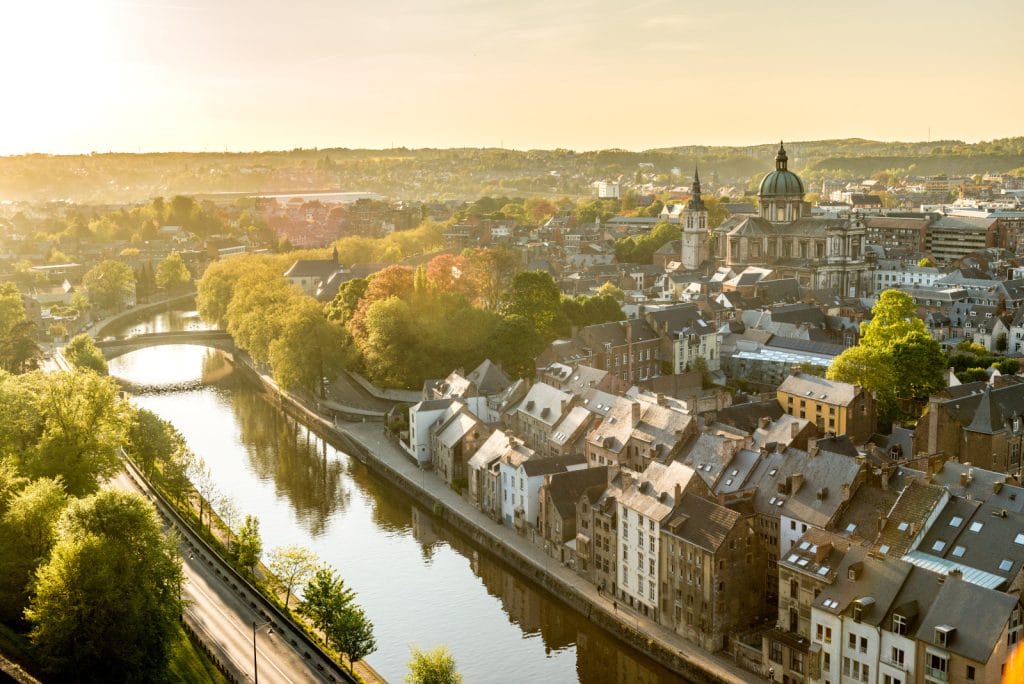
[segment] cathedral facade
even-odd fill
[[[777,278],[796,278],[803,287],[831,290],[842,296],[866,296],[872,292],[873,263],[865,254],[866,228],[860,217],[838,218],[811,217],[809,204],[804,201],[804,186],[802,180],[787,168],[788,158],[784,146],[780,143],[775,170],[763,177],[758,194],[758,215],[735,215],[723,222],[714,232],[714,259],[717,265],[728,267],[737,272],[750,265],[771,269]],[[683,264],[687,269],[687,228],[689,221],[688,215],[683,234]],[[694,212],[698,218],[704,205],[699,196],[699,180],[695,177],[696,196],[700,209]],[[700,251],[691,250],[695,257],[701,256]]]

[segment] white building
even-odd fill
[[[668,467],[655,461],[650,464],[643,473],[635,475],[624,468],[621,474],[623,486],[622,494],[616,501],[618,533],[617,538],[618,545],[617,552],[619,575],[617,586],[620,599],[633,608],[657,620],[659,603],[660,551],[661,524],[681,500],[684,493],[691,490],[702,496],[709,495],[707,487],[693,468],[673,460]]]
[[[563,458],[541,458],[531,449],[518,442],[500,458],[501,520],[507,526],[522,530],[528,527],[536,528],[539,509],[539,490],[544,481],[545,475],[572,470],[578,470],[586,467],[586,460],[580,455]]]
[[[429,465],[431,461],[431,440],[430,427],[448,411],[457,402],[453,399],[425,400],[417,403],[409,409],[409,434],[407,443],[402,444],[403,448],[414,458],[421,467]]]

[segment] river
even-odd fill
[[[404,678],[411,644],[426,648],[447,644],[466,682],[675,682],[677,677],[644,656],[623,645],[446,526],[352,458],[328,445],[266,400],[260,386],[243,373],[236,373],[227,354],[199,346],[178,345],[146,348],[110,361],[110,374],[131,385],[135,402],[172,422],[181,431],[192,450],[207,462],[220,494],[230,498],[240,512],[258,516],[265,549],[294,542],[310,548],[339,571],[373,621],[378,649],[367,660],[391,683]],[[157,314],[122,326],[113,335],[188,329],[203,325],[192,311]]]

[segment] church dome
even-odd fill
[[[759,192],[759,196],[767,197],[776,196],[798,196],[802,198],[805,192],[803,184],[799,176],[787,169],[788,157],[781,141],[780,146],[776,159],[776,170],[767,174],[761,181]]]

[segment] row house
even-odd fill
[[[513,527],[522,532],[529,528],[537,528],[540,505],[540,490],[546,476],[556,473],[587,468],[583,456],[573,456],[565,458],[555,457],[543,458],[529,448],[508,449],[501,457],[499,463],[501,498],[501,520],[506,526]]]
[[[447,484],[461,490],[467,485],[467,463],[490,434],[490,429],[461,402],[455,402],[430,429],[432,467]]]
[[[545,455],[552,437],[556,431],[556,427],[570,410],[572,395],[542,382],[538,382],[531,386],[521,401],[505,415],[504,421],[511,431],[522,438],[530,448]]]
[[[693,469],[677,462],[664,465],[654,461],[641,473],[635,474],[628,470],[622,470],[622,489],[616,501],[618,577],[617,596],[626,604],[646,616],[658,619],[661,605],[659,594],[663,574],[660,569],[661,559],[662,526],[686,493],[710,497],[710,491]]]
[[[470,502],[489,517],[501,521],[501,504],[502,490],[500,486],[501,476],[501,459],[508,452],[519,449],[526,449],[522,442],[501,430],[496,428],[479,447],[467,463],[468,483],[467,491]]]
[[[720,367],[720,335],[716,326],[712,323],[705,321],[699,308],[694,304],[684,304],[646,312],[643,317],[660,338],[660,357],[670,365],[672,373],[679,374],[695,368],[699,358],[709,371],[717,371]]]
[[[595,585],[600,591],[617,597],[618,573],[618,530],[617,501],[621,494],[624,485],[631,481],[632,474],[619,468],[609,467],[607,471],[609,479],[606,488],[600,493],[585,492],[576,503],[577,526],[576,549],[576,571]]]
[[[760,618],[766,605],[763,578],[766,568],[766,552],[749,521],[740,513],[694,493],[685,493],[661,526],[661,598],[659,611],[661,623],[707,650],[714,652],[728,648],[730,636],[745,629]]]
[[[590,500],[598,498],[606,489],[608,484],[608,467],[600,467],[564,471],[546,475],[539,491],[538,529],[549,547],[549,553],[553,554],[563,563],[576,564],[578,526],[577,505],[583,496]]]
[[[927,249],[928,235],[928,227],[935,218],[930,215],[920,215],[916,216],[868,216],[863,219],[866,229],[866,243],[874,245],[879,245],[888,249],[894,249],[912,255],[925,253]]]
[[[643,395],[633,398],[618,397],[601,423],[587,434],[585,446],[586,459],[590,466],[617,465],[641,471],[652,462],[668,463],[688,440],[697,434],[696,421],[679,407],[646,401]],[[662,397],[661,402],[668,404]]]
[[[661,375],[660,339],[648,323],[642,319],[625,320],[583,327],[579,332],[578,337],[584,347],[590,351],[592,358],[589,363],[599,369],[608,371],[630,385]]]

